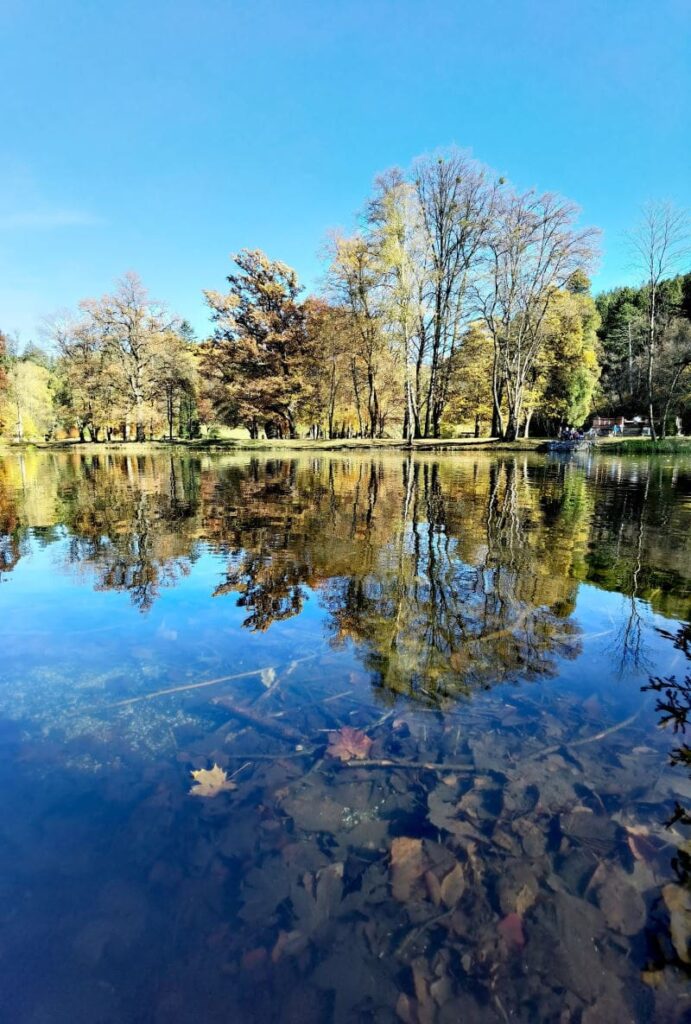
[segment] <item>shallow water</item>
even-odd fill
[[[659,694],[641,689],[653,678],[691,673],[691,462],[676,459],[492,457],[304,456],[288,459],[27,453],[0,458],[0,778],[4,807],[0,828],[0,985],[3,1019],[17,1024],[143,1022],[556,1022],[683,1021],[688,1016],[689,846],[683,822],[665,828],[677,805],[691,805],[689,774],[668,759],[682,737],[660,727]],[[195,772],[219,765],[230,783],[213,797],[190,793]]]

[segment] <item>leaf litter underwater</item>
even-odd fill
[[[691,802],[689,775],[668,757],[681,738],[659,728],[655,694],[640,692],[650,673],[643,664],[613,685],[598,685],[621,625],[616,607],[585,588],[579,594],[580,626],[553,629],[550,668],[542,674],[528,652],[497,685],[454,689],[453,680],[482,672],[480,647],[466,667],[461,646],[419,669],[431,642],[420,620],[398,639],[396,686],[385,686],[384,646],[365,653],[353,630],[339,643],[310,609],[277,619],[248,642],[240,620],[202,617],[191,589],[183,613],[167,611],[165,644],[155,610],[126,622],[111,644],[51,638],[42,652],[19,643],[4,663],[0,729],[5,805],[0,854],[3,923],[0,964],[5,1019],[20,1024],[39,1022],[377,1022],[677,1022],[689,1019],[690,898],[688,825],[673,810]],[[641,619],[651,661],[659,672],[671,665],[659,652],[676,650],[683,675],[688,627],[643,610]],[[203,553],[177,591],[218,573],[217,554]],[[535,611],[516,601],[510,628],[521,632]],[[496,652],[513,637],[490,624],[485,646]],[[340,568],[323,602],[331,615],[344,578]],[[411,580],[408,593],[428,587],[427,570]],[[122,607],[111,605],[88,621],[102,624]],[[45,549],[55,558],[66,541],[58,536]],[[234,660],[218,653],[224,643],[239,650]],[[62,602],[76,601],[75,590],[59,587]],[[311,602],[318,588],[312,577],[305,591]],[[191,644],[180,660],[185,627]],[[548,628],[542,611],[534,635]]]

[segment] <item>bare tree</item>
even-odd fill
[[[448,157],[425,157],[414,166],[415,183],[426,242],[426,282],[423,300],[424,311],[420,323],[420,351],[430,364],[424,429],[425,436],[439,436],[440,422],[448,397],[449,377],[464,325],[465,301],[470,278],[478,266],[493,220],[496,190],[484,168],[462,153],[454,152]]]
[[[502,436],[512,440],[517,437],[524,413],[526,387],[545,340],[543,324],[554,291],[567,285],[578,271],[587,270],[594,258],[596,233],[593,229],[575,230],[577,207],[554,194],[530,192],[520,194],[508,189],[495,204],[492,227],[486,249],[485,271],[475,291],[476,301],[493,339],[494,353],[492,381],[495,418]],[[503,422],[502,404],[505,400],[508,422]]]
[[[658,304],[660,284],[677,270],[681,261],[691,253],[691,227],[687,211],[677,208],[670,203],[657,201],[648,203],[644,208],[640,222],[629,236],[629,244],[639,269],[644,273],[648,292],[648,311],[645,342],[646,360],[646,390],[651,434],[653,439],[657,438],[654,410],[654,383],[658,344]]]

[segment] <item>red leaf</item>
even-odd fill
[[[327,753],[344,761],[367,758],[373,741],[362,731],[345,725],[339,730],[329,734],[329,745],[327,749]]]
[[[499,932],[509,949],[516,950],[522,949],[525,944],[525,939],[521,917],[514,912],[508,914],[499,924],[498,928]]]

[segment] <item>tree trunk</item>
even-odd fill
[[[529,438],[530,434],[529,435],[531,421],[534,411],[532,407],[527,411],[524,429],[524,438]]]
[[[651,436],[654,442],[657,438],[654,417],[653,391],[654,357],[656,325],[656,289],[654,285],[651,287],[650,310],[648,332],[648,352],[646,381],[647,385],[648,412]]]

